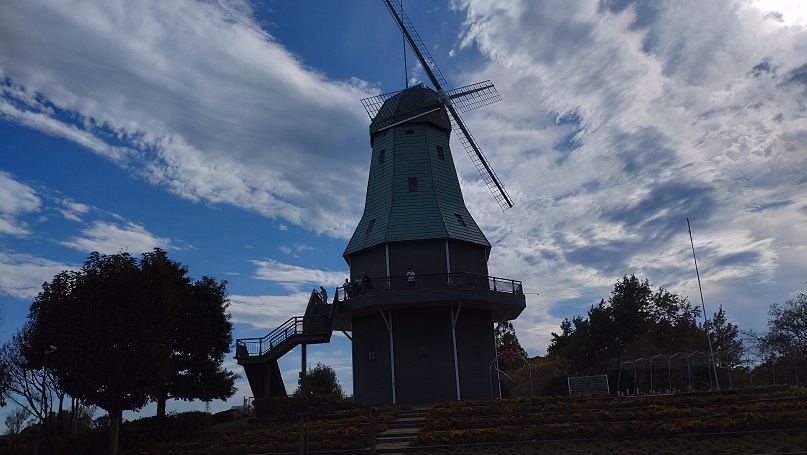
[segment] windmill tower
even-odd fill
[[[495,357],[494,323],[515,319],[526,307],[520,281],[491,277],[487,267],[491,246],[465,206],[448,140],[453,129],[503,210],[513,204],[458,113],[499,101],[500,97],[489,81],[445,92],[445,80],[397,0],[384,1],[429,77],[434,89],[422,84],[401,91],[362,100],[372,122],[369,129],[372,153],[364,213],[343,255],[349,266],[354,285],[346,286],[337,315],[337,326],[352,333],[354,401],[370,404],[412,403],[467,399],[485,399],[498,396],[498,379],[491,363]],[[416,277],[407,277],[410,268]]]

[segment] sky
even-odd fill
[[[41,285],[62,270],[78,269],[91,252],[140,254],[159,246],[198,278],[205,275],[228,281],[235,338],[263,336],[288,318],[302,314],[312,288],[336,288],[349,274],[342,253],[362,213],[369,167],[369,119],[359,100],[427,80],[410,51],[405,60],[401,35],[381,0],[326,1],[220,0],[3,0],[0,17],[0,299],[3,315],[0,340],[7,340],[24,322]],[[528,307],[512,325],[529,355],[543,355],[562,319],[580,315],[609,294],[618,280],[632,274],[700,304],[687,223],[690,219],[707,315],[723,307],[729,320],[744,330],[765,330],[768,306],[807,291],[807,3],[795,1],[467,0],[404,0],[404,7],[451,88],[490,79],[495,83],[503,101],[464,114],[465,121],[515,203],[503,213],[453,135],[451,143],[467,207],[492,244],[490,275],[522,281]],[[333,366],[345,391],[352,392],[350,341],[337,332],[329,345],[308,346],[308,363]],[[280,362],[288,391],[294,390],[301,357],[295,349]],[[233,399],[211,403],[213,412],[238,404],[251,393],[244,377]],[[204,409],[202,403],[169,402],[167,410]],[[231,355],[224,365],[240,372]]]

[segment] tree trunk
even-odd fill
[[[166,403],[168,398],[166,394],[160,393],[157,399],[157,406],[156,417],[161,418],[165,417],[166,413]]]
[[[110,429],[110,437],[109,444],[110,454],[115,455],[118,453],[118,443],[120,428],[122,417],[122,410],[108,410],[109,415]]]
[[[71,408],[69,426],[68,435],[73,435],[77,434],[77,428],[76,423],[77,417],[76,412],[76,408],[78,404],[78,400],[75,398],[71,398]]]
[[[59,408],[57,416],[58,436],[64,436],[64,430],[63,423],[64,419],[63,412],[63,405],[65,394],[61,393],[59,396]]]

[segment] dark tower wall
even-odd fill
[[[372,405],[393,403],[392,382],[392,369],[389,332],[380,312],[366,316],[352,319],[353,333],[352,349],[353,353],[353,368],[354,402]]]
[[[458,305],[385,311],[353,319],[353,351],[354,401],[371,405],[398,403],[419,403],[461,399],[488,399],[498,396],[498,383],[495,374],[491,375],[491,360],[496,357],[491,310],[464,308]],[[392,351],[389,343],[390,335],[389,326],[392,330]]]
[[[456,333],[458,356],[458,363],[461,381],[461,395],[463,400],[473,400],[490,399],[498,397],[498,377],[496,373],[491,371],[491,361],[496,357],[495,338],[493,328],[493,319],[491,311],[467,308],[460,308],[458,320],[456,326]]]

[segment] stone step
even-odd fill
[[[376,453],[386,455],[403,454],[407,449],[411,447],[411,443],[415,440],[426,423],[426,418],[432,406],[433,405],[416,405],[410,410],[402,410],[396,412],[396,420],[387,423],[388,429],[384,432],[377,435]]]
[[[417,437],[416,435],[406,436],[384,437],[377,437],[377,446],[386,446],[390,444],[394,444],[403,443],[409,444],[414,441]]]
[[[387,422],[387,427],[391,429],[394,428],[422,428],[426,423],[426,419],[408,420],[404,420],[398,419],[391,422]]]
[[[421,427],[404,427],[402,428],[390,428],[382,433],[378,434],[378,437],[409,436],[416,436],[421,432]]]

